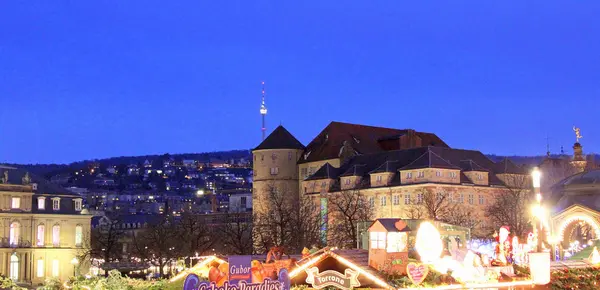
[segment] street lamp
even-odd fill
[[[75,256],[71,261],[70,263],[74,266],[73,267],[74,271],[73,271],[75,278],[76,276],[76,268],[79,263],[78,259]]]
[[[536,195],[536,200],[539,204],[541,201],[541,188],[540,190],[541,184],[541,173],[538,167],[535,167],[532,172],[531,174],[534,191]]]
[[[535,229],[537,240],[537,252],[541,252],[542,248],[542,236],[543,226],[542,222],[543,216],[543,209],[541,203],[542,196],[541,195],[541,173],[538,167],[536,167],[532,170],[531,174],[533,187],[536,199],[536,204],[534,205],[533,212],[534,218],[537,218],[539,222],[539,226],[537,223]]]
[[[197,191],[196,194],[198,196],[203,196],[204,194],[204,190],[201,189]]]
[[[533,216],[539,220],[539,223],[535,223],[534,231],[537,239],[537,248],[535,253],[529,253],[529,266],[532,279],[534,284],[543,285],[549,283],[550,279],[550,260],[549,253],[542,251],[543,220],[545,217],[545,211],[541,204],[542,197],[541,192],[541,172],[536,166],[531,173],[533,187],[536,198],[536,202],[533,208]]]

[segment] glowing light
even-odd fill
[[[293,278],[306,269],[312,266],[321,260],[328,255],[332,257],[346,266],[358,272],[380,286],[385,289],[393,289],[393,287],[370,273],[365,271],[363,268],[336,254],[331,251],[332,250],[328,250],[316,257],[311,259],[307,262],[296,268],[289,273],[289,277]]]
[[[534,205],[532,209],[532,212],[533,216],[541,220],[545,217],[545,210],[542,206],[538,205]]]
[[[531,275],[532,280],[535,284],[542,285],[548,284],[550,281],[550,254],[547,252],[543,252],[541,253],[529,253],[529,267]]]
[[[384,281],[378,278],[370,273],[363,270],[363,268],[356,265],[344,258],[334,253],[330,252],[330,255],[334,258],[339,261],[343,264],[357,271],[362,275],[363,275],[369,279],[385,289],[393,289],[393,287]]]
[[[306,269],[313,265],[317,262],[321,260],[326,254],[327,253],[324,253],[310,260],[299,267],[296,268],[289,273],[289,277],[292,278]]]
[[[200,196],[204,195],[204,190],[198,190],[196,193],[196,195]]]
[[[420,224],[416,237],[415,247],[420,257],[422,262],[426,263],[430,263],[439,260],[443,251],[443,246],[440,234],[439,232],[432,223],[425,221]]]
[[[564,239],[564,232],[569,225],[573,222],[578,221],[583,221],[591,225],[594,230],[596,237],[600,236],[600,227],[596,221],[592,218],[588,216],[584,215],[573,215],[563,220],[562,224],[559,227],[559,241],[563,241]]]
[[[483,288],[487,289],[492,288],[523,286],[532,286],[533,284],[531,280],[525,280],[523,281],[499,282],[479,284],[481,283],[467,283],[463,284],[447,285],[435,287],[425,288],[419,288],[422,289],[429,289],[446,290],[469,289],[479,289]],[[413,290],[416,288],[399,288],[396,290]]]
[[[194,271],[207,265],[211,262],[214,261],[218,262],[220,264],[225,263],[225,261],[215,256],[206,256],[205,259],[194,266],[186,270],[181,272],[172,278],[171,277],[170,282],[174,282],[179,280],[183,278]]]
[[[597,265],[595,264],[600,264],[600,253],[599,253],[597,248],[595,247],[594,247],[592,252],[589,258],[589,260],[592,264]]]
[[[540,188],[541,184],[541,173],[538,167],[536,167],[532,170],[531,175],[532,179],[534,188]]]

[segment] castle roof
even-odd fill
[[[425,168],[429,168],[452,169],[459,169],[461,168],[450,163],[428,148],[429,149],[416,159],[407,165],[401,168],[401,170],[405,170]]]
[[[261,143],[253,150],[278,149],[298,149],[302,150],[304,147],[301,142],[296,139],[290,132],[280,125]]]
[[[516,165],[511,161],[507,158],[504,158],[504,159],[500,161],[495,164],[494,169],[495,173],[500,174],[506,173],[507,174],[524,174],[526,173],[524,169]]]
[[[338,177],[338,169],[332,166],[329,163],[325,163],[323,166],[312,175],[308,178],[305,180],[331,179],[334,179]]]
[[[408,129],[396,129],[363,125],[353,124],[338,122],[331,122],[328,126],[321,131],[306,147],[303,156],[299,162],[308,162],[338,158],[342,147],[345,143],[350,145],[358,154],[369,154],[393,150],[414,148],[425,146],[450,147],[433,133],[418,132]]]
[[[365,181],[371,180],[368,175],[372,173],[387,172],[391,172],[395,173],[390,185],[400,185],[399,170],[405,170],[427,168],[453,169],[460,170],[460,183],[472,183],[468,177],[464,174],[464,171],[484,171],[489,172],[488,179],[490,185],[494,185],[501,186],[506,185],[495,175],[504,173],[519,174],[523,174],[523,169],[511,163],[500,162],[500,166],[478,151],[448,148],[442,147],[429,146],[400,150],[396,150],[353,156],[339,168],[336,168],[327,163],[306,180],[331,179],[335,179],[342,176],[360,176],[365,177]]]
[[[489,170],[478,165],[477,163],[470,159],[466,160],[461,160],[460,162],[460,166],[461,170],[466,171],[481,171],[485,172],[489,171]]]

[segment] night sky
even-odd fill
[[[574,140],[573,124],[582,128],[584,152],[600,151],[600,1],[239,1],[114,1],[1,1],[0,10],[0,161],[27,163],[67,162],[112,156],[194,152],[252,148],[260,142],[260,81],[267,81],[268,130],[281,123],[305,144],[332,120],[432,132],[456,148],[478,149],[486,153],[532,155],[545,153],[547,135],[554,154],[564,145],[569,154]]]

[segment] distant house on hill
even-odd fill
[[[52,176],[50,179],[51,183],[57,184],[61,185],[66,184],[70,182],[71,178],[70,174],[59,174]]]

